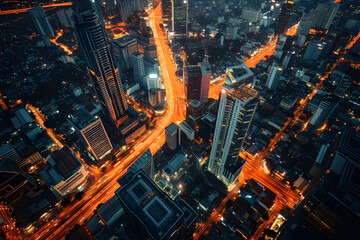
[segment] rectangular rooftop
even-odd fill
[[[122,186],[116,191],[116,195],[117,195],[127,211],[134,217],[138,219],[147,231],[148,234],[154,239],[165,239],[169,232],[174,229],[180,227],[184,213],[154,182],[141,170],[135,174]]]

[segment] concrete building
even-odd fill
[[[188,1],[186,0],[172,0],[172,10],[173,8],[172,15],[172,27],[175,36],[187,36],[188,32]]]
[[[196,129],[199,125],[199,123],[204,112],[204,106],[200,101],[196,100],[192,100],[189,104],[186,109],[186,120],[190,125],[191,126]]]
[[[182,169],[184,165],[188,160],[188,156],[183,150],[179,150],[175,155],[170,161],[167,166],[162,169],[162,176],[169,182],[178,180],[183,174],[183,169]]]
[[[167,146],[171,149],[173,150],[177,149],[178,145],[179,147],[181,143],[180,128],[175,123],[171,123],[170,125],[165,128],[165,133]]]
[[[71,150],[66,146],[61,149],[54,152],[46,159],[48,165],[40,173],[41,177],[51,190],[57,193],[61,196],[65,196],[70,192],[79,190],[85,182],[87,178],[87,172],[85,168],[77,158],[73,154]]]
[[[151,179],[154,179],[155,174],[153,157],[149,149],[148,149],[128,168],[128,171],[135,173],[134,174],[138,172],[139,170],[143,170]]]
[[[119,38],[115,39],[111,42],[111,46],[114,59],[118,67],[123,70],[126,69],[130,69],[132,65],[131,64],[130,58],[131,54],[139,52],[138,51],[137,40],[133,37],[129,35],[126,35]]]
[[[49,37],[54,36],[54,31],[48,19],[42,6],[37,6],[29,10],[28,11],[28,12],[36,28],[39,35],[43,37]]]
[[[200,101],[200,96],[201,86],[202,80],[201,82],[202,74],[201,67],[197,66],[198,65],[194,65],[192,66],[185,66],[184,70],[184,74],[183,78],[185,83],[186,96],[188,103],[192,100],[196,99]]]
[[[254,75],[252,71],[243,63],[243,64],[235,66],[229,67],[226,70],[226,84],[230,85],[236,83],[240,83],[238,84],[244,83],[250,78]]]
[[[101,120],[100,118],[97,119],[91,115],[88,111],[81,107],[70,115],[68,120],[75,129],[76,133],[83,142],[88,150],[92,155],[95,161],[101,160],[108,154],[112,151],[113,147]]]
[[[162,10],[162,17],[164,25],[171,31],[173,31],[172,27],[173,5],[173,1],[171,0],[162,0],[162,6],[161,4]]]
[[[119,199],[130,221],[132,226],[136,232],[139,239],[149,239],[160,240],[167,239],[174,234],[182,234],[178,232],[180,227],[184,234],[188,233],[190,232],[185,230],[190,228],[194,223],[197,217],[196,213],[185,201],[181,200],[175,202],[152,181],[143,171],[140,171],[135,174],[131,173],[127,173],[121,178],[118,181],[122,183],[120,188],[116,191],[116,195]],[[181,238],[187,239],[191,236],[181,236]]]
[[[228,28],[227,26],[225,38],[227,40],[235,40],[237,37],[238,27],[236,26],[229,26]]]
[[[227,90],[223,89],[220,96],[218,112],[212,147],[209,159],[208,169],[217,177],[229,186],[239,173],[246,161],[239,159],[239,154],[246,137],[248,129],[250,125],[258,103],[258,92],[251,88],[244,86],[236,88],[230,88]]]
[[[293,1],[287,1],[287,2],[282,4],[281,9],[281,10],[278,21],[277,31],[278,33],[282,33],[286,31],[287,29],[287,27],[294,3]]]
[[[315,10],[313,9],[306,9],[303,13],[300,21],[298,29],[296,33],[296,36],[302,35],[306,35],[305,36],[309,33],[312,23],[313,20],[315,16]]]
[[[184,121],[180,123],[180,128],[181,132],[183,132],[187,137],[190,141],[194,139],[195,137],[195,129],[189,125],[186,121]]]
[[[257,10],[249,8],[243,8],[242,12],[241,17],[242,18],[247,21],[250,22],[258,22],[260,19],[262,15],[260,10]]]
[[[209,89],[211,78],[211,66],[208,60],[207,56],[205,56],[204,60],[200,63],[199,64],[199,65],[201,69],[202,76],[201,77],[200,98],[200,102],[205,103],[206,103],[208,99]]]
[[[328,30],[335,17],[340,6],[340,2],[335,2],[331,0],[321,0],[316,8],[314,18],[312,23],[312,27],[317,28]]]
[[[146,77],[146,84],[148,92],[151,89],[163,89],[163,85],[161,77],[157,74],[153,74],[148,74]]]
[[[317,128],[323,125],[331,115],[332,114],[339,103],[339,97],[335,95],[329,95],[322,101],[310,120],[309,125],[315,128]]]
[[[322,52],[323,53],[326,46],[326,44],[325,42],[321,42],[316,40],[312,40],[314,41],[311,41],[307,48],[303,58],[306,60],[318,60],[321,56]]]
[[[274,66],[271,66],[267,80],[265,85],[268,89],[272,90],[276,90],[279,85],[280,81],[280,78],[282,74],[283,69],[279,66],[275,64],[272,65]]]
[[[136,82],[140,84],[141,88],[146,89],[147,89],[146,79],[145,76],[146,76],[144,64],[143,55],[137,52],[130,54],[130,61],[133,68],[134,78]]]

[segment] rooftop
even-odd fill
[[[125,185],[121,186],[116,192],[116,193],[123,205],[134,217],[138,219],[147,231],[148,234],[154,239],[165,239],[168,233],[173,229],[180,227],[182,222],[181,220],[184,213],[164,192],[160,190],[158,186],[141,170],[132,176]]]
[[[149,149],[147,149],[134,163],[130,166],[128,170],[134,172],[134,173],[138,171],[143,168],[145,164],[149,162],[149,161],[152,157],[152,155]]]
[[[195,99],[190,102],[190,106],[194,108],[197,108],[201,106],[201,102],[199,100]]]
[[[169,163],[164,169],[165,172],[170,176],[179,169],[184,162],[187,158],[187,154],[184,151],[180,150],[179,151],[174,157],[173,157]]]
[[[47,161],[47,167],[40,173],[44,181],[51,185],[55,185],[61,181],[71,176],[81,165],[80,161],[75,157],[69,148],[66,146],[52,153],[50,157]]]
[[[165,130],[172,134],[173,134],[177,131],[179,130],[179,126],[172,122],[170,125],[165,128]]]
[[[201,67],[200,67],[196,65],[192,66],[186,66],[185,69],[185,74],[189,77],[201,77],[202,75]]]
[[[82,107],[80,107],[80,108],[76,110],[70,115],[69,114],[69,118],[72,124],[74,125],[80,130],[88,126],[97,120],[95,117],[90,114],[87,110]]]
[[[257,97],[258,95],[258,91],[250,87],[244,86],[240,86],[242,87],[235,88],[234,87],[230,93],[231,96],[244,102],[245,101],[249,99],[253,99]]]
[[[232,84],[238,82],[247,78],[254,75],[252,71],[244,64],[243,64],[235,66],[229,67],[228,67],[226,71],[226,84]]]
[[[122,46],[126,46],[128,44],[132,41],[135,41],[136,43],[136,39],[133,37],[129,35],[124,35],[126,36],[123,36],[119,38],[113,40],[113,42],[118,44]]]

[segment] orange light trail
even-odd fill
[[[16,14],[21,13],[27,12],[29,10],[33,8],[21,8],[23,9],[18,9],[8,10],[0,11],[0,15]],[[51,8],[56,7],[71,6],[72,4],[72,2],[67,2],[63,3],[58,3],[46,5],[42,5],[43,8]]]
[[[62,30],[58,32],[57,31],[57,35],[54,39],[50,39],[50,41],[56,45],[60,46],[64,51],[70,55],[73,54],[73,51],[69,49],[70,48],[65,45],[61,43],[57,42],[58,38],[62,36],[63,35],[63,31]]]

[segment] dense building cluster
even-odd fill
[[[352,0],[115,0],[32,1],[4,1],[0,8],[0,205],[0,239],[195,239],[358,239],[360,216],[360,78],[360,3]]]

